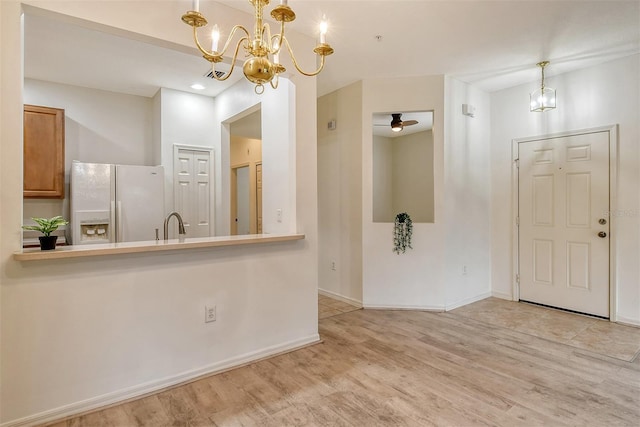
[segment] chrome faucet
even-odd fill
[[[164,222],[164,240],[167,241],[168,239],[168,231],[169,221],[172,216],[176,216],[178,223],[178,231],[179,235],[186,235],[186,231],[185,230],[183,221],[179,213],[175,211],[169,214],[166,218]]]

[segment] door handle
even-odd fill
[[[605,238],[607,235],[607,233],[603,231],[602,231],[598,233],[598,236],[601,238]]]
[[[606,219],[602,218],[598,220],[599,224],[604,225],[607,223]]]

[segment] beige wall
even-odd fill
[[[373,165],[372,169],[373,201],[373,222],[394,222],[397,214],[403,212],[408,213],[414,223],[427,222],[434,222],[433,134],[430,130],[392,138],[373,136]]]
[[[252,139],[231,135],[230,154],[230,162],[232,167],[235,167],[243,165],[248,165],[262,162],[262,141],[258,139]]]
[[[618,321],[640,326],[640,194],[639,189],[640,173],[640,55],[631,56],[548,78],[547,85],[556,89],[558,96],[558,108],[539,114],[529,113],[528,94],[537,87],[534,82],[491,93],[491,147],[492,219],[493,225],[491,238],[492,288],[495,295],[509,299],[513,298],[513,285],[515,274],[511,263],[513,253],[512,202],[512,174],[511,143],[513,139],[577,130],[618,125],[618,168],[617,185],[610,220],[615,233],[611,249],[616,253],[616,262],[611,267],[615,270],[616,278],[612,284],[616,289],[615,304]]]
[[[20,250],[22,214],[22,91],[20,3],[9,0],[0,2],[0,79],[0,181],[3,187],[0,208],[0,347],[1,369],[0,424],[35,424],[145,393],[202,375],[318,340],[317,319],[317,221],[316,80],[296,75],[287,99],[274,115],[287,111],[296,123],[286,128],[287,151],[287,194],[292,193],[287,210],[299,232],[306,234],[303,241],[257,247],[242,247],[88,259],[20,263],[12,260],[12,252]],[[85,19],[88,26],[99,22],[114,30],[129,32],[192,51],[191,35],[178,18],[187,8],[184,1],[149,2],[69,1],[27,2]],[[202,3],[204,14],[218,17],[220,24],[251,23],[251,16],[210,2]],[[299,48],[301,65],[310,69],[316,61],[312,52],[315,41],[290,31],[291,42]],[[217,304],[217,322],[205,324],[202,312],[205,304]]]
[[[445,286],[442,280],[442,266],[443,260],[442,247],[445,237],[445,228],[443,212],[444,182],[444,129],[445,81],[444,76],[427,76],[425,77],[377,79],[365,80],[363,84],[363,105],[361,113],[363,122],[362,149],[362,177],[363,295],[365,307],[383,307],[429,309],[442,309],[444,305]],[[373,155],[372,114],[380,111],[433,111],[434,201],[435,223],[415,223],[413,229],[413,249],[402,255],[393,254],[393,223],[378,223],[373,221]]]
[[[444,281],[446,289],[445,306],[447,310],[476,301],[491,295],[491,259],[490,255],[491,239],[490,126],[490,100],[488,94],[466,83],[450,78],[445,78],[446,99],[445,112],[445,186],[443,218],[446,222],[446,236],[442,249],[445,255],[445,263],[443,267]],[[462,115],[462,104],[470,104],[476,107],[476,114],[474,118]]]
[[[393,206],[394,216],[401,212],[406,212],[411,216],[413,223],[434,223],[434,185],[433,162],[433,131],[425,131],[395,138],[393,145]]]
[[[393,176],[393,138],[373,135],[373,140],[373,205],[373,222],[393,222],[395,216],[394,211],[393,200],[394,190],[393,185],[394,181]]]
[[[318,139],[320,222],[320,286],[348,299],[355,288],[362,296],[362,302],[365,307],[441,310],[453,308],[490,295],[490,215],[488,154],[489,118],[488,95],[444,76],[374,79],[364,81],[319,98]],[[409,163],[423,175],[420,180],[432,189],[432,194],[425,196],[433,201],[431,222],[415,222],[413,230],[413,248],[400,256],[393,253],[393,222],[375,222],[373,205],[378,204],[376,187],[388,177],[374,173],[374,137],[372,131],[372,114],[381,111],[434,111],[434,122],[427,154],[415,156],[400,152],[397,165],[399,170]],[[357,260],[361,275],[355,280],[348,281],[336,272],[324,272],[329,256],[338,256],[340,260]],[[460,107],[463,102],[478,105],[478,118],[473,121],[464,121]],[[338,117],[336,131],[326,131],[326,121]],[[434,166],[430,169],[423,167],[421,157]],[[342,242],[342,237],[349,238],[348,244]],[[410,179],[399,176],[398,181]],[[360,118],[352,118],[355,111]]]
[[[319,288],[331,295],[337,295],[355,304],[361,304],[362,300],[362,118],[362,81],[321,97],[318,100],[318,193],[320,239],[319,244]],[[336,120],[336,130],[328,130],[327,123],[332,120]],[[335,262],[335,270],[331,268]]]
[[[249,205],[250,217],[250,233],[255,235],[258,231],[258,211],[256,203],[257,201],[257,180],[256,165],[262,163],[262,141],[258,139],[254,139],[235,136],[232,134],[230,138],[230,164],[232,169],[247,166],[249,169],[249,193],[250,201]],[[231,178],[231,187],[230,191],[231,201],[231,219],[230,228],[232,236],[237,234],[237,224],[235,220],[237,213],[236,185],[237,185],[236,175],[232,171]]]

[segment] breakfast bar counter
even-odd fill
[[[43,251],[38,248],[26,249],[13,253],[13,258],[18,261],[30,261],[60,259],[101,256],[168,251],[248,245],[282,242],[301,240],[305,238],[305,234],[256,234],[252,235],[246,235],[211,237],[146,241],[104,244],[75,245],[58,247],[54,250],[47,250]]]

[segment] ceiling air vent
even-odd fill
[[[205,77],[210,78],[214,78],[214,73],[217,78],[221,78],[225,76],[227,73],[223,71],[215,70],[216,71],[210,70],[208,72],[204,74]]]

